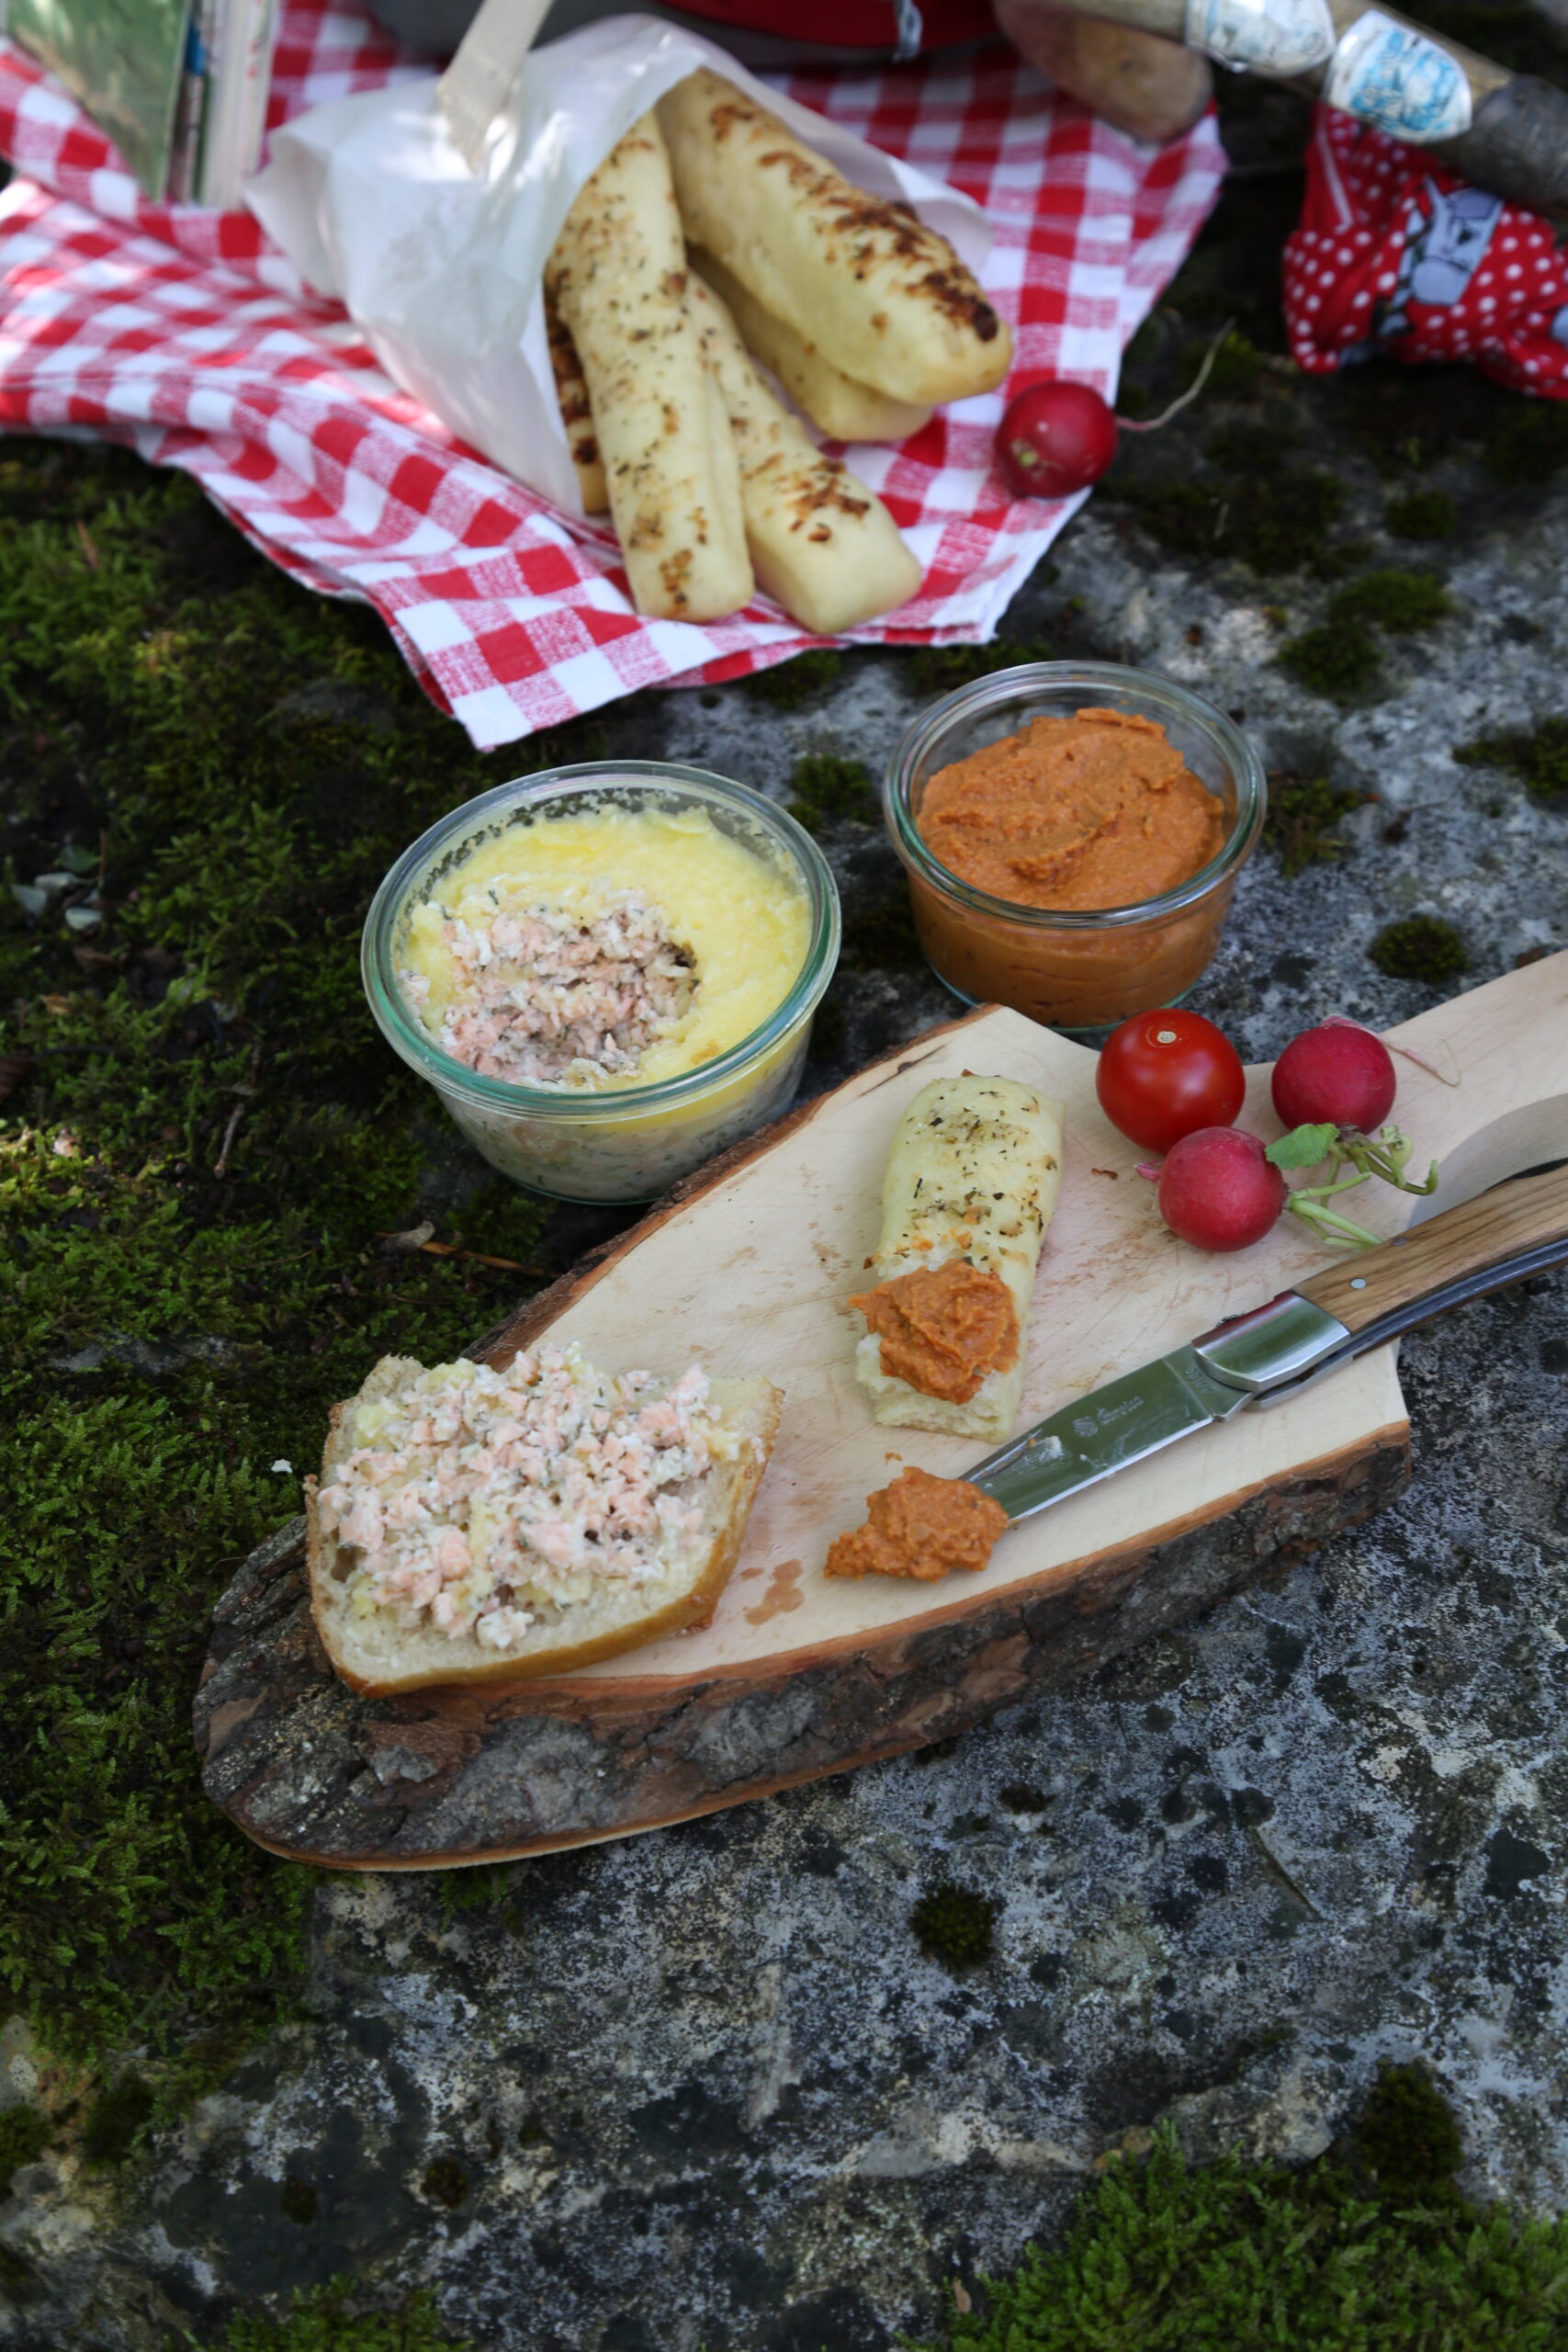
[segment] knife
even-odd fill
[[[1224,1321],[1175,1351],[1089,1392],[984,1458],[964,1478],[1002,1505],[1010,1521],[1021,1521],[1202,1429],[1244,1411],[1282,1405],[1350,1361],[1453,1306],[1568,1261],[1568,1164],[1515,1180],[1426,1220],[1386,1243],[1336,1262],[1262,1306]]]

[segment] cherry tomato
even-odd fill
[[[1397,1080],[1393,1059],[1381,1039],[1368,1030],[1336,1021],[1302,1033],[1290,1042],[1276,1064],[1270,1085],[1275,1109],[1285,1127],[1326,1123],[1371,1134],[1387,1119],[1395,1097]]]
[[[1115,415],[1099,393],[1086,384],[1047,379],[1024,389],[1010,403],[998,432],[997,447],[1001,469],[1015,496],[1054,500],[1068,496],[1098,481],[1112,463],[1118,447]]]
[[[1166,1156],[1158,1182],[1158,1205],[1164,1221],[1179,1238],[1207,1251],[1228,1252],[1249,1247],[1274,1227],[1289,1193],[1281,1170],[1267,1159],[1261,1139],[1228,1125],[1198,1130],[1182,1137]]]
[[[1150,1152],[1164,1153],[1197,1129],[1230,1126],[1242,1107],[1246,1088],[1244,1069],[1235,1049],[1216,1025],[1197,1013],[1180,1010],[1157,1010],[1133,1017],[1115,1030],[1100,1053],[1096,1072],[1097,1094],[1107,1117],[1129,1139]]]

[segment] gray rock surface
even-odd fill
[[[12,2345],[152,2352],[175,2320],[205,2331],[232,2308],[351,2268],[388,2289],[433,2283],[449,2323],[494,2352],[867,2352],[933,2319],[941,2281],[1008,2263],[1029,2235],[1056,2227],[1101,2158],[1169,2117],[1189,2151],[1303,2158],[1323,2148],[1382,2057],[1429,2060],[1457,2100],[1474,2191],[1546,2209],[1568,2202],[1568,1281],[1553,1276],[1466,1310],[1405,1344],[1416,1476],[1404,1501],[1282,1578],[1129,1656],[1073,1695],[1000,1714],[957,1743],[661,1834],[468,1879],[381,1876],[321,1884],[304,2016],[254,2055],[115,2192],[51,2162],[21,2174],[0,2230],[50,2283],[9,2327]],[[1551,487],[1499,488],[1476,449],[1507,405],[1456,379],[1385,379],[1374,392],[1416,438],[1439,420],[1419,482],[1455,496],[1459,531],[1438,553],[1457,610],[1423,636],[1388,639],[1379,691],[1346,710],[1310,694],[1275,663],[1281,639],[1321,617],[1334,586],[1304,570],[1262,579],[1226,555],[1160,548],[1125,505],[1097,500],[1010,616],[1007,634],[1155,664],[1244,716],[1269,766],[1378,794],[1347,817],[1342,857],[1288,880],[1267,850],[1244,875],[1229,934],[1195,1001],[1258,1057],[1331,1009],[1383,1025],[1420,1010],[1436,991],[1378,973],[1368,944],[1392,916],[1428,910],[1460,925],[1477,982],[1568,938],[1568,804],[1534,802],[1508,775],[1454,763],[1454,745],[1561,708],[1568,508]],[[606,746],[702,762],[785,796],[799,755],[831,749],[881,765],[915,703],[903,664],[868,655],[794,710],[744,689],[671,695],[606,716]],[[1347,486],[1334,537],[1359,565],[1432,561],[1383,532],[1391,476],[1362,429],[1373,394],[1269,373],[1247,401],[1189,412],[1145,463],[1179,480],[1228,416],[1280,433]],[[821,1083],[953,1009],[924,972],[872,959],[842,975],[814,1069]],[[995,1956],[960,1978],[920,1952],[908,1915],[942,1881],[996,1905]],[[874,831],[844,823],[828,836],[852,927],[900,899],[897,867]],[[581,1212],[556,1227],[586,1244],[609,1220]],[[431,1195],[464,1180],[444,1145]]]

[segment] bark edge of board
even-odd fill
[[[420,1691],[381,1701],[360,1698],[333,1678],[312,1625],[303,1574],[303,1521],[292,1522],[250,1555],[220,1601],[192,1719],[206,1792],[251,1838],[284,1857],[334,1868],[440,1869],[519,1859],[667,1826],[945,1738],[1004,1706],[1059,1690],[1264,1576],[1278,1573],[1395,1500],[1409,1479],[1409,1426],[1401,1420],[1250,1490],[1220,1515],[1162,1530],[978,1601],[972,1614],[918,1629],[894,1628],[851,1657],[792,1669],[727,1674],[674,1688],[597,1679],[545,1690]]]

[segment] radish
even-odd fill
[[[1271,1231],[1285,1205],[1288,1189],[1280,1169],[1269,1161],[1260,1138],[1232,1127],[1208,1127],[1184,1136],[1167,1153],[1158,1178],[1158,1206],[1165,1222],[1179,1238],[1208,1251],[1227,1252],[1247,1248]]]
[[[1397,1081],[1393,1059],[1386,1046],[1372,1032],[1344,1022],[1333,1022],[1307,1030],[1292,1039],[1276,1063],[1271,1080],[1274,1110],[1287,1129],[1320,1123],[1371,1135],[1387,1119],[1394,1100]]]

